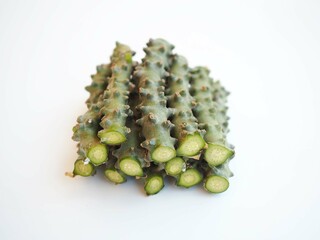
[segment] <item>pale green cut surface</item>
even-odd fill
[[[187,188],[191,187],[201,182],[202,178],[202,175],[198,170],[194,169],[189,169],[187,170],[181,174],[177,183],[178,186],[186,187]]]
[[[164,182],[162,177],[158,176],[154,176],[147,180],[145,187],[145,190],[148,195],[152,195],[158,193],[164,186]]]
[[[229,186],[229,182],[226,178],[219,176],[213,175],[209,177],[208,177],[205,182],[204,185],[205,189],[210,192],[213,193],[219,193],[223,192],[227,190]]]
[[[175,157],[167,162],[165,166],[165,170],[168,175],[174,176],[178,175],[183,171],[186,166],[185,162],[182,158],[178,157]]]
[[[97,166],[102,164],[106,162],[107,158],[108,150],[106,145],[104,144],[98,144],[90,148],[87,155],[90,160],[90,162]]]
[[[220,165],[222,164],[232,156],[234,155],[234,151],[228,148],[218,144],[214,144],[210,143],[209,142],[208,147],[205,152],[204,158],[208,163],[211,167]]]
[[[176,151],[173,149],[169,147],[163,146],[158,146],[152,153],[152,159],[157,162],[166,162],[175,157],[176,155]]]
[[[102,142],[108,145],[118,145],[126,141],[126,137],[121,133],[116,131],[107,131],[109,132],[100,131],[98,134],[101,141]]]
[[[79,175],[85,177],[91,176],[93,174],[94,170],[94,168],[92,164],[88,163],[86,163],[82,160],[77,160],[74,165],[74,169],[73,174],[75,175]]]
[[[134,159],[130,158],[125,158],[120,161],[119,166],[122,172],[123,172],[127,175],[132,176],[143,176],[143,170],[140,165],[139,162]]]
[[[180,145],[177,150],[177,155],[179,156],[183,156],[190,157],[199,154],[200,150],[204,148],[205,144],[205,142],[203,138],[202,138],[200,134],[196,134],[192,135],[188,135]]]
[[[104,173],[107,179],[114,183],[119,184],[125,182],[126,180],[120,173],[115,170],[111,169],[106,169]]]

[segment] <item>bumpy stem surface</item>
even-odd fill
[[[102,65],[97,67],[97,73],[92,76],[93,81],[91,85],[86,89],[90,92],[90,96],[86,103],[89,107],[88,111],[77,119],[77,125],[73,129],[73,134],[72,139],[79,142],[78,149],[79,159],[85,162],[84,166],[88,169],[92,163],[94,166],[100,165],[107,161],[108,148],[103,144],[100,143],[100,139],[96,136],[100,128],[99,124],[100,120],[100,112],[103,88],[108,84],[108,78],[111,73],[109,65]],[[77,170],[73,172],[78,175],[86,175],[86,173],[81,174],[81,171]],[[80,162],[78,160],[75,165],[75,170],[76,166],[80,166]],[[89,159],[90,163],[86,160]]]
[[[130,130],[125,125],[126,119],[131,113],[130,107],[127,103],[129,92],[131,86],[130,81],[130,76],[132,72],[133,65],[132,60],[133,53],[128,46],[118,43],[117,42],[113,55],[111,59],[111,69],[112,75],[109,79],[108,86],[104,93],[103,106],[101,110],[103,117],[100,124],[103,128],[103,130],[99,131],[98,135],[102,142],[109,145],[116,145],[120,144],[126,140],[126,136]]]
[[[93,75],[91,75],[91,79],[92,79],[91,85],[85,87],[86,90],[90,93],[89,97],[86,101],[87,106],[90,110],[90,107],[94,104],[96,104],[99,100],[100,95],[104,92],[108,84],[108,79],[111,75],[111,69],[109,64],[104,64],[97,66],[97,73]]]
[[[228,178],[234,176],[229,167],[229,163],[231,159],[229,159],[219,166],[211,168],[208,166],[205,167],[205,172],[206,178],[204,182],[204,188],[208,191],[212,193],[220,193],[225,191],[229,188],[229,183]],[[227,108],[227,99],[229,92],[223,87],[219,81],[212,82],[212,87],[211,89],[213,97],[213,100],[217,110],[216,114],[217,120],[223,128],[225,136],[229,131],[228,126],[228,122],[229,118],[227,115],[228,106]]]
[[[170,129],[174,126],[167,118],[172,115],[173,111],[172,109],[166,107],[167,99],[164,94],[165,86],[165,78],[168,74],[166,70],[169,68],[169,56],[173,47],[173,46],[164,40],[160,39],[150,40],[147,48],[144,49],[146,55],[141,65],[137,66],[135,71],[134,76],[137,81],[140,96],[140,100],[138,108],[140,112],[140,119],[137,120],[137,123],[142,126],[142,134],[146,140],[142,143],[142,147],[146,148],[151,154],[152,160],[158,162],[166,162],[176,156],[175,148],[174,147],[175,139],[170,136]]]
[[[227,100],[228,96],[230,93],[221,85],[220,81],[215,81],[211,83],[213,84],[212,85],[211,89],[214,103],[216,104],[217,114],[216,113],[217,120],[221,125],[223,129],[225,134],[227,134],[229,131],[228,126],[228,122],[229,118],[227,115],[227,111],[228,109],[227,104]]]
[[[178,139],[177,156],[193,156],[199,154],[200,150],[205,146],[205,142],[202,137],[204,130],[200,131],[198,127],[197,119],[193,115],[192,109],[194,105],[194,101],[193,97],[189,94],[189,71],[187,60],[183,57],[178,55],[174,55],[169,79],[167,85],[167,91],[169,107],[175,109],[172,121],[174,125],[174,137]]]
[[[127,136],[127,141],[121,145],[121,147],[113,152],[113,155],[117,157],[118,161],[119,168],[126,174],[130,176],[138,176],[140,177],[144,175],[142,168],[148,165],[147,158],[147,153],[146,149],[142,148],[140,145],[143,141],[141,137],[140,138],[141,127],[135,123],[134,116],[127,117],[127,126],[132,130]],[[130,94],[129,103],[131,109],[133,109],[134,115],[135,117],[137,113],[135,109],[138,103],[139,99],[138,95],[135,91]]]
[[[208,162],[210,166],[216,166],[220,165],[226,161],[234,155],[234,151],[230,147],[226,140],[225,135],[223,128],[217,119],[217,109],[216,104],[212,101],[213,97],[211,89],[211,82],[213,81],[209,76],[209,70],[203,67],[199,67],[191,70],[191,91],[194,97],[197,102],[197,106],[194,110],[196,116],[199,122],[199,127],[206,130],[206,133],[204,137],[205,141],[208,143],[208,147],[205,152],[204,159]]]

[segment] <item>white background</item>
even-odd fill
[[[25,239],[111,239],[224,239],[320,239],[320,178],[319,135],[320,27],[320,1],[172,1],[0,1],[0,134],[0,240]],[[230,101],[231,130],[229,139],[236,147],[236,158],[232,159],[231,167],[235,175],[227,192],[218,196],[207,194],[199,187],[187,190],[168,185],[157,196],[145,197],[140,185],[132,181],[120,186],[111,185],[100,175],[90,178],[69,178],[64,176],[64,171],[71,171],[76,157],[76,143],[71,140],[72,128],[78,115],[82,114],[86,108],[84,103],[89,94],[82,89],[91,82],[89,75],[95,73],[95,65],[107,62],[116,40],[129,45],[137,52],[136,61],[143,57],[142,49],[150,37],[162,37],[176,45],[175,52],[187,57],[191,66],[204,65],[210,67],[213,78],[220,79],[231,92]]]

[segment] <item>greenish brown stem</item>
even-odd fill
[[[90,92],[90,96],[87,102],[89,108],[86,113],[77,118],[77,125],[73,127],[73,140],[79,142],[78,146],[78,150],[79,158],[82,159],[90,160],[90,164],[97,166],[102,164],[107,161],[108,148],[104,145],[100,143],[100,139],[96,136],[100,128],[99,124],[100,120],[100,113],[102,97],[101,96],[104,89],[108,83],[108,78],[110,75],[110,70],[109,65],[102,65],[97,67],[97,73],[92,76],[92,84],[85,88]]]
[[[168,78],[167,85],[168,87],[166,93],[167,93],[169,106],[175,110],[172,121],[174,125],[174,137],[178,139],[177,156],[183,156],[190,157],[198,154],[205,145],[205,142],[202,137],[205,131],[199,131],[198,126],[197,120],[194,116],[192,110],[194,106],[194,101],[193,97],[189,94],[189,69],[187,61],[184,57],[177,55],[172,55],[172,65],[169,80]]]
[[[103,105],[101,109],[102,117],[100,125],[103,127],[103,130],[99,131],[98,135],[102,142],[108,145],[118,145],[126,141],[126,136],[131,130],[125,126],[127,117],[132,114],[129,106],[127,103],[128,96],[132,85],[130,78],[133,67],[132,56],[134,54],[128,46],[118,43],[117,42],[111,61],[111,72],[112,74],[109,80],[108,86],[103,95]]]
[[[198,67],[191,71],[191,90],[196,101],[197,105],[194,111],[199,123],[199,128],[206,130],[206,133],[204,137],[205,141],[208,143],[208,147],[205,152],[204,159],[213,167],[222,164],[234,155],[234,151],[230,147],[226,140],[226,137],[221,124],[217,119],[217,108],[216,104],[212,101],[213,97],[211,89],[212,82],[213,80],[209,77],[209,73],[208,69],[202,67]]]
[[[147,158],[147,151],[140,146],[141,142],[143,141],[140,136],[141,127],[136,124],[133,115],[127,118],[126,125],[132,130],[127,136],[127,141],[124,143],[116,150],[112,153],[117,157],[119,164],[119,168],[126,174],[130,176],[134,176],[141,177],[144,175],[142,168],[150,164]],[[135,88],[130,95],[129,102],[130,108],[133,109],[134,116],[137,116],[136,108],[138,101],[139,96],[136,92]]]
[[[103,64],[98,66],[97,67],[97,73],[91,76],[92,81],[91,85],[85,87],[85,88],[90,94],[90,95],[86,102],[88,109],[93,105],[97,103],[99,100],[100,95],[103,93],[106,88],[108,84],[108,79],[111,75],[111,69],[109,64]]]
[[[169,56],[173,47],[173,46],[164,40],[160,39],[155,40],[150,40],[147,48],[144,49],[146,55],[141,64],[136,67],[134,74],[134,78],[136,79],[140,97],[139,100],[139,118],[137,122],[142,128],[142,134],[145,140],[141,145],[151,153],[152,160],[156,162],[166,162],[175,157],[177,155],[174,147],[175,139],[170,136],[170,129],[174,126],[168,119],[174,111],[166,106],[167,100],[166,96],[164,95],[165,83],[165,79],[169,73],[165,70],[170,67],[169,60],[170,62]]]

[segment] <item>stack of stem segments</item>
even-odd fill
[[[233,176],[229,168],[229,162],[235,156],[234,147],[227,142],[227,135],[229,128],[227,110],[227,99],[229,92],[223,87],[219,81],[214,81],[209,75],[209,70],[204,67],[190,68],[186,58],[173,52],[174,46],[163,39],[151,39],[144,50],[145,56],[140,63],[133,61],[134,52],[126,45],[117,42],[109,63],[98,66],[96,74],[92,75],[92,83],[85,89],[91,94],[86,102],[88,110],[77,119],[77,123],[73,130],[73,140],[78,142],[78,157],[74,164],[74,171],[66,175],[87,177],[94,175],[99,167],[103,169],[106,179],[115,184],[125,183],[129,177],[144,183],[144,188],[147,195],[157,194],[164,186],[165,178],[172,178],[178,187],[188,188],[202,183],[205,190],[211,193],[220,193],[226,191],[229,186],[229,178]]]

